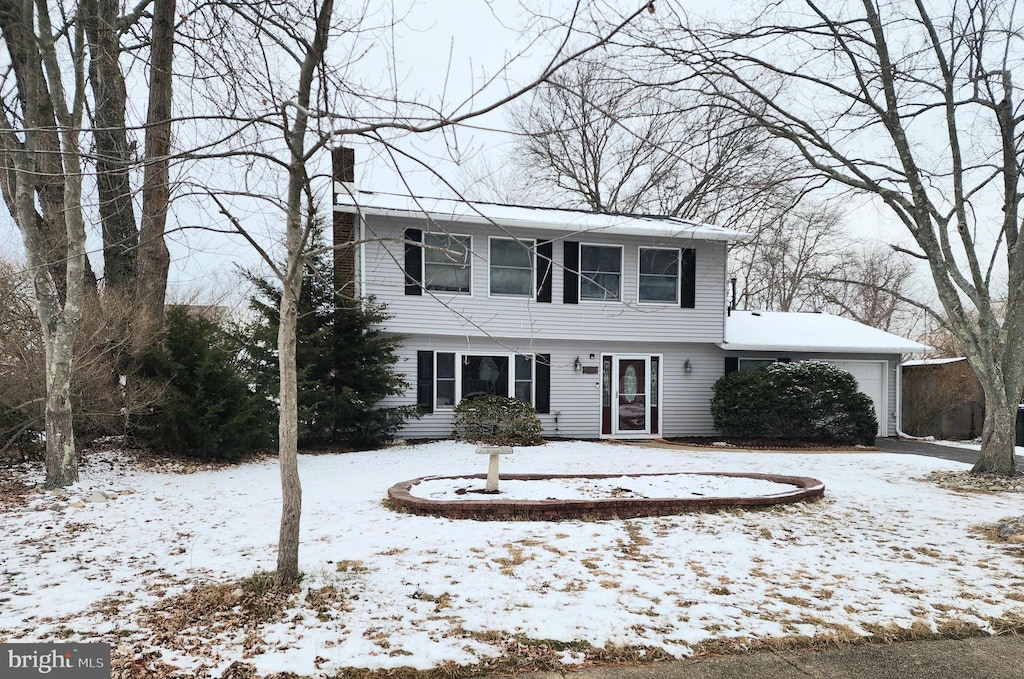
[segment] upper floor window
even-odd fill
[[[471,290],[470,286],[472,269],[471,262],[472,245],[470,236],[430,233],[423,233],[423,277],[425,290],[470,294]]]
[[[490,270],[490,294],[495,295],[520,296],[528,297],[533,295],[533,273],[534,259],[533,252],[534,242],[530,240],[518,240],[502,238],[491,238],[489,264]]]
[[[680,251],[677,249],[640,247],[639,252],[639,266],[638,297],[640,302],[657,303],[679,303],[679,289]]]
[[[580,275],[579,288],[579,299],[584,300],[616,300],[621,299],[622,246],[609,246],[581,244],[579,270]]]

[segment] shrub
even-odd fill
[[[454,408],[453,429],[453,437],[458,440],[487,445],[517,445],[528,446],[537,445],[542,442],[540,422],[533,407],[529,404],[514,398],[490,395],[463,400]]]
[[[754,371],[736,371],[715,382],[711,408],[716,428],[728,436],[828,443],[872,444],[877,433],[878,425],[871,399],[860,392],[852,375],[828,363],[816,361],[771,364]]]
[[[153,449],[192,456],[232,460],[270,445],[276,416],[265,398],[250,389],[238,365],[237,348],[229,336],[214,322],[188,313],[184,307],[170,307],[166,313],[164,338],[142,360],[142,372],[160,391],[154,411],[135,419],[134,433]]]

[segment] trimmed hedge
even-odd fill
[[[715,382],[711,408],[715,426],[723,435],[744,438],[761,438],[791,441],[872,445],[879,429],[872,400],[860,392],[853,376],[831,364],[819,361],[768,364],[754,371],[736,371]]]
[[[454,408],[453,429],[453,437],[458,440],[485,445],[496,445],[509,446],[513,445],[528,446],[537,445],[543,442],[541,434],[542,427],[534,408],[529,404],[514,398],[490,395],[463,400]]]

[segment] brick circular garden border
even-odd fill
[[[715,476],[760,479],[793,486],[792,490],[769,495],[742,497],[636,498],[619,498],[576,500],[527,500],[505,499],[491,495],[479,500],[434,500],[412,496],[411,488],[423,481],[441,479],[487,479],[485,474],[422,477],[394,484],[388,491],[388,499],[393,506],[418,514],[440,516],[457,519],[492,520],[521,520],[606,519],[660,516],[692,511],[704,511],[728,508],[755,508],[818,499],[824,494],[825,486],[821,481],[812,478],[769,474],[713,472],[668,472],[664,473],[619,474],[501,474],[500,480],[541,480],[563,478],[595,479],[628,477],[632,478],[676,475]]]

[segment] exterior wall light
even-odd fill
[[[686,359],[684,362],[683,366],[684,372],[689,375],[692,371],[692,365],[690,359]]]
[[[580,360],[579,356],[577,356],[574,361],[573,366],[575,373],[582,373],[582,364]]]

